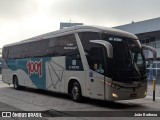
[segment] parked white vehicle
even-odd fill
[[[105,100],[112,100],[110,101],[118,100],[131,99],[144,98],[147,93],[147,79],[145,59],[143,54],[142,49],[146,48],[152,50],[155,56],[155,50],[146,46],[141,46],[140,42],[136,36],[130,33],[123,31],[111,28],[100,27],[92,26],[75,26],[73,27],[64,29],[42,35],[19,42],[13,44],[5,45],[3,48],[3,61],[2,78],[4,82],[10,84],[14,84],[15,89],[19,89],[23,86],[40,89],[48,90],[61,93],[71,94],[73,101],[80,101],[83,96],[96,99]]]

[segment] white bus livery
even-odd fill
[[[142,50],[144,48],[151,49],[155,56],[156,53],[154,49],[150,47],[146,46],[141,46],[140,42],[136,36],[130,33],[123,31],[111,28],[100,27],[94,26],[75,26],[73,27],[67,28],[53,32],[42,35],[22,41],[13,44],[5,45],[3,48],[3,52],[2,59],[3,57],[2,76],[3,82],[9,84],[14,84],[14,89],[19,89],[23,87],[27,87],[40,89],[52,91],[61,93],[70,94],[73,100],[77,102],[81,100],[82,96],[96,99],[113,101],[118,100],[131,99],[144,98],[147,93],[147,79],[145,59]]]

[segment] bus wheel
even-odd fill
[[[15,76],[13,79],[13,84],[15,89],[18,90],[20,89],[20,87],[18,83],[18,78]]]
[[[71,96],[73,100],[73,101],[78,102],[80,102],[82,98],[80,85],[79,84],[78,82],[74,82],[72,87]]]

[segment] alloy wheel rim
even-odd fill
[[[79,91],[77,86],[75,86],[72,91],[73,97],[75,99],[77,99],[79,95]]]

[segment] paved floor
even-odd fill
[[[64,111],[111,111],[115,114],[117,113],[114,111],[160,111],[160,105],[159,92],[156,93],[157,97],[156,101],[152,101],[152,87],[153,86],[149,85],[148,90],[149,90],[148,95],[147,97],[143,99],[131,100],[126,100],[114,102],[108,102],[96,100],[89,99],[85,98],[85,102],[81,103],[76,103],[71,100],[69,96],[63,94],[59,94],[43,91],[35,90],[35,89],[15,90],[12,85],[8,86],[10,85],[4,84],[0,79],[0,110],[3,111],[3,110],[10,111],[48,111],[47,115],[50,113],[54,113],[55,115],[55,111],[58,111],[58,113]],[[96,119],[105,120],[116,119],[118,118],[114,118],[106,117],[108,118],[100,117],[57,117],[59,118],[55,117],[50,118],[48,117],[44,119],[46,119],[53,120],[51,119],[60,120],[73,120],[77,119],[86,120],[98,120]],[[121,117],[117,119],[119,119],[125,120],[130,119],[134,119],[132,118]],[[156,87],[157,91],[159,90],[159,86]],[[143,119],[141,118],[137,118],[136,116],[136,119]],[[150,120],[147,118],[145,118],[145,120]],[[153,119],[157,119],[159,118],[155,118]]]

